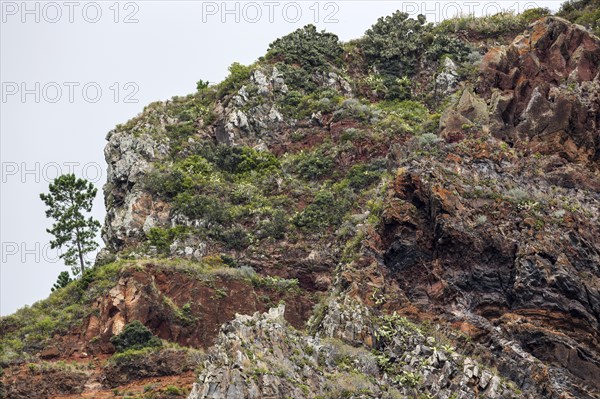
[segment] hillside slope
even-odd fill
[[[266,55],[250,66],[232,64],[228,78],[214,87],[199,82],[196,94],[148,105],[140,115],[108,133],[105,151],[109,177],[104,189],[107,214],[103,229],[105,245],[93,269],[47,299],[0,320],[4,395],[8,398],[266,398],[480,398],[600,398],[600,349],[600,39],[584,28],[539,9],[524,14],[450,20],[435,26],[399,13],[379,20],[361,39],[341,44],[336,36],[308,26],[272,43]],[[117,342],[133,321],[140,321],[156,339],[145,347],[120,348]]]

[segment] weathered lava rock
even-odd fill
[[[531,25],[526,32],[516,38],[510,45],[492,49],[483,58],[479,81],[475,88],[475,94],[465,91],[457,104],[446,112],[440,126],[446,135],[469,126],[487,126],[495,136],[514,144],[518,141],[526,141],[531,151],[545,154],[556,153],[571,161],[599,161],[600,154],[600,39],[579,26],[557,17],[547,17]]]

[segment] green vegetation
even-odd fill
[[[343,101],[338,110],[333,113],[334,121],[340,121],[346,119],[350,119],[367,123],[372,122],[377,119],[378,114],[377,110],[371,106],[356,99],[347,99]]]
[[[503,35],[515,35],[521,32],[532,22],[547,15],[551,15],[551,11],[547,8],[533,8],[525,11],[521,14],[515,14],[511,12],[504,12],[483,17],[465,16],[447,19],[441,22],[435,27],[434,32],[441,34],[456,34],[460,32],[464,32],[468,33],[472,36],[485,38],[486,37],[495,37]]]
[[[173,396],[181,396],[185,394],[185,392],[180,388],[176,387],[172,385],[168,385],[170,386],[165,387],[163,391],[165,394]]]
[[[51,289],[52,292],[59,289],[66,287],[67,285],[73,281],[67,271],[60,272],[57,281],[56,281]]]
[[[150,330],[140,322],[137,320],[134,321],[126,325],[123,331],[119,334],[112,337],[110,341],[115,347],[118,352],[123,352],[129,350],[139,350],[145,348],[153,348],[162,346],[162,342],[158,337],[154,336]]]
[[[158,255],[168,255],[170,245],[177,239],[184,239],[188,235],[195,235],[218,242],[226,249],[241,250],[258,241],[268,239],[280,240],[297,229],[307,234],[316,228],[338,227],[356,199],[366,193],[361,192],[378,181],[386,167],[383,159],[342,169],[334,159],[342,152],[352,153],[354,148],[351,142],[327,143],[318,147],[277,158],[272,153],[243,146],[234,147],[208,144],[198,149],[197,153],[168,164],[161,164],[148,174],[145,181],[146,189],[170,202],[175,213],[197,221],[194,228],[177,227],[168,229],[153,228],[146,234],[148,245],[155,248]],[[380,111],[359,103],[352,102],[347,107],[350,117],[366,113],[366,120]],[[397,118],[409,118],[408,113]]]
[[[139,348],[135,348],[125,349],[121,351],[114,353],[110,358],[110,363],[116,365],[125,365],[129,364],[133,362],[140,361],[148,355],[154,353],[159,350],[160,346],[157,345],[153,346],[148,346]]]
[[[411,322],[405,317],[400,316],[395,313],[379,317],[377,321],[378,327],[375,334],[380,343],[384,344],[391,342],[396,335],[399,334],[403,336],[411,334],[422,335],[421,329],[418,326]]]
[[[438,32],[422,18],[410,19],[406,14],[397,13],[379,20],[362,38],[342,47],[338,37],[309,25],[271,43],[266,56],[250,67],[234,63],[226,80],[214,86],[200,79],[195,95],[174,98],[170,103],[148,107],[149,126],[160,121],[152,112],[165,114],[172,119],[165,128],[171,150],[168,160],[157,163],[145,179],[146,189],[169,203],[173,212],[188,228],[179,230],[155,228],[147,232],[147,247],[156,249],[158,255],[168,255],[173,241],[184,242],[187,237],[196,237],[220,251],[237,251],[269,245],[276,240],[298,240],[318,230],[320,234],[334,234],[352,212],[365,212],[374,193],[372,189],[385,173],[388,164],[382,157],[384,149],[405,140],[409,134],[419,136],[424,151],[434,151],[431,133],[437,130],[440,115],[430,110],[413,95],[415,68],[425,61],[435,66],[445,56],[460,62],[471,51],[470,47],[457,40],[455,35]],[[357,123],[337,136],[317,138],[311,128],[299,128],[288,136],[298,147],[275,154],[267,150],[249,147],[244,139],[235,146],[217,144],[201,139],[202,127],[214,120],[218,100],[225,106],[233,105],[250,117],[258,109],[273,106],[287,118],[307,119],[316,114],[310,123]],[[288,90],[273,91],[267,96],[258,93],[256,82],[251,77],[255,71],[282,77]],[[248,98],[237,105],[230,102],[243,85]],[[347,98],[347,88],[354,89],[356,97]],[[346,239],[348,235],[342,232],[336,238]],[[352,226],[345,226],[344,231],[351,233]]]
[[[183,226],[176,226],[176,227],[165,229],[157,227],[151,228],[147,234],[147,237],[149,245],[154,246],[156,249],[157,254],[168,254],[170,245],[173,243],[174,239],[182,236],[186,233],[188,229]]]
[[[238,91],[241,87],[245,81],[249,80],[252,69],[252,66],[245,66],[239,63],[235,62],[229,67],[229,74],[227,78],[216,86],[216,99],[221,99],[228,94]]]
[[[300,119],[309,117],[314,114],[320,112],[324,114],[331,113],[338,109],[344,99],[337,90],[316,88],[307,94],[303,94],[300,90],[290,90],[287,94],[277,101],[284,115],[294,118]]]
[[[72,281],[66,271],[60,274],[49,299],[1,320],[0,365],[25,361],[45,347],[56,334],[65,334],[99,309],[92,304],[123,278],[138,272],[161,272],[157,285],[149,284],[162,316],[186,333],[202,327],[206,320],[201,319],[204,303],[162,289],[172,273],[183,273],[192,293],[208,292],[207,297],[218,304],[238,295],[240,285],[249,290],[251,299],[266,307],[294,299],[311,283],[310,300],[321,298],[323,287],[340,287],[324,269],[337,264],[349,271],[344,278],[354,276],[355,266],[375,269],[390,239],[410,224],[412,216],[441,210],[449,214],[455,196],[489,197],[495,201],[480,201],[481,209],[463,218],[465,232],[494,227],[496,206],[536,218],[525,222],[537,230],[547,229],[549,224],[538,218],[541,206],[531,193],[490,182],[495,191],[492,195],[483,181],[458,182],[469,170],[466,163],[474,161],[460,152],[473,154],[484,140],[496,140],[487,132],[487,138],[478,137],[482,125],[464,123],[460,144],[438,134],[442,103],[431,100],[426,81],[441,71],[441,62],[448,58],[458,63],[458,77],[475,71],[480,54],[462,37],[481,45],[486,38],[498,37],[502,40],[550,11],[536,8],[520,15],[504,14],[481,18],[460,17],[435,25],[426,23],[424,16],[412,19],[400,11],[379,20],[362,38],[342,46],[336,36],[309,25],[273,42],[265,58],[250,66],[231,64],[228,77],[216,86],[200,79],[194,94],[147,106],[143,115],[120,127],[135,135],[148,135],[155,141],[156,160],[141,185],[168,214],[172,223],[145,229],[145,242],[125,248],[117,256],[132,259],[153,256],[142,261],[120,262],[84,270],[80,279]],[[375,354],[334,341],[323,344],[334,347],[324,366],[322,345],[294,350],[291,358],[301,366],[318,362],[323,371],[333,363],[333,371],[322,374],[333,383],[327,392],[331,398],[366,396],[381,388],[373,382],[385,372],[395,387],[416,388],[423,382],[420,373],[407,371],[389,348],[423,339],[434,354],[424,328],[394,314],[373,318]],[[107,365],[128,367],[143,360],[156,360],[166,345],[139,321],[133,321],[111,340],[117,351]],[[234,129],[234,144],[226,145],[212,141],[214,130],[224,128],[231,111],[244,113],[250,123],[240,132]],[[399,304],[398,292],[384,288],[368,288],[367,294],[376,312]],[[283,275],[300,275],[300,280],[259,274],[249,264],[263,271],[298,264],[302,271]],[[286,379],[285,369],[273,373],[273,364],[252,364],[248,369],[257,380],[268,374]],[[581,1],[570,9],[571,18],[584,20],[595,13],[579,5],[593,2]],[[312,334],[326,316],[328,303],[324,301],[313,312]],[[447,174],[436,165],[442,155],[457,162]],[[170,385],[156,394],[179,397],[186,392]],[[197,261],[166,259],[183,249]],[[410,168],[412,182],[399,173],[394,181],[393,171],[404,166]],[[266,76],[268,90],[258,93],[260,72]],[[301,380],[293,382],[308,396],[311,387]],[[283,76],[287,89],[269,90],[280,84],[276,70]],[[261,356],[243,345],[250,362]],[[89,202],[95,193],[90,186],[82,198]],[[422,202],[442,188],[436,201]],[[568,217],[565,210],[557,210],[554,219]],[[562,205],[576,211],[581,203]],[[54,200],[41,196],[50,207]],[[435,185],[447,177],[448,185]],[[106,202],[117,201],[109,195]],[[462,211],[464,203],[455,206]]]
[[[257,274],[253,269],[244,266],[231,268],[232,259],[224,255],[225,260],[220,256],[206,258],[202,263],[177,260],[120,261],[86,270],[82,277],[55,291],[46,299],[21,309],[9,316],[0,318],[0,368],[32,359],[33,354],[43,350],[55,335],[64,335],[82,323],[94,312],[93,304],[117,284],[120,277],[127,275],[135,270],[142,271],[149,267],[183,273],[212,287],[215,282],[223,278],[244,281],[249,285],[264,290],[286,294],[296,293],[299,288],[299,280],[282,278]],[[139,322],[135,321],[127,325],[120,335],[113,337],[113,343],[119,351],[127,354],[122,358],[145,351],[151,351],[161,345],[161,341]],[[187,303],[180,307],[172,306],[178,321],[183,324],[193,323],[192,304]]]
[[[356,164],[351,167],[345,179],[349,187],[355,190],[359,190],[367,188],[379,180],[386,167],[384,159],[378,159],[369,164]]]
[[[437,62],[444,54],[460,61],[467,56],[470,50],[466,44],[452,35],[444,34],[435,30],[433,24],[427,24],[424,15],[419,15],[417,19],[411,19],[407,13],[397,11],[391,15],[379,19],[365,34],[359,45],[370,65],[375,66],[381,75],[371,78],[378,82],[384,90],[386,99],[406,99],[410,98],[409,88],[410,84],[406,78],[414,75],[417,71],[421,62]]]
[[[262,174],[274,172],[279,167],[279,163],[276,157],[267,151],[260,151],[246,146],[235,147],[223,145],[213,146],[209,145],[200,150],[203,157],[222,172],[240,175],[256,172]],[[185,160],[183,165],[195,172],[202,172],[206,173],[210,172],[209,166],[204,164],[198,166],[197,163],[204,162],[199,156],[194,158]]]
[[[595,35],[600,37],[600,0],[570,0],[562,4],[562,5],[557,14],[559,16],[567,19],[573,22],[584,26],[593,31]]]
[[[287,100],[290,104],[294,102],[293,97],[300,98],[304,94],[312,93],[319,87],[314,80],[315,74],[324,74],[341,65],[343,50],[337,36],[326,32],[319,32],[314,25],[308,25],[272,42],[265,58],[267,62],[274,64],[283,75],[286,83],[294,92],[289,94]]]
[[[84,179],[77,179],[74,174],[68,174],[57,177],[49,186],[49,194],[40,194],[41,199],[47,207],[46,216],[55,220],[51,229],[45,230],[55,237],[50,243],[52,249],[65,247],[66,251],[60,254],[66,265],[71,267],[75,275],[85,272],[85,266],[91,262],[84,262],[84,256],[98,247],[95,237],[97,232],[100,227],[100,223],[91,217],[86,217],[85,213],[90,213],[97,190],[92,183]]]
[[[308,152],[302,151],[289,159],[294,172],[302,178],[306,180],[314,180],[331,174],[334,163],[334,159],[323,150],[321,149],[312,152]]]
[[[381,111],[379,119],[377,123],[378,128],[388,134],[406,133],[416,135],[423,133],[436,131],[439,123],[439,114],[431,114],[425,105],[417,101],[411,100],[403,101],[384,101],[377,103],[377,109]]]
[[[343,193],[335,193],[327,189],[323,189],[317,193],[313,201],[303,210],[297,214],[294,219],[294,223],[299,227],[305,231],[312,231],[324,228],[330,225],[336,225],[340,223],[345,212],[349,206],[347,199],[343,197]]]
[[[318,32],[314,25],[306,25],[306,26],[276,40],[270,44],[266,57],[267,60],[276,60],[291,65],[296,64],[306,70],[310,70],[314,68],[325,67],[329,65],[340,65],[343,51],[338,38],[335,34],[324,32]]]
[[[179,193],[183,192],[191,187],[193,183],[188,175],[183,171],[179,169],[171,169],[163,166],[152,171],[146,178],[146,187],[153,193],[166,198],[173,198]]]
[[[92,311],[91,305],[94,300],[116,284],[118,276],[123,264],[119,262],[87,270],[81,278],[60,289],[54,290],[47,299],[37,302],[31,306],[27,306],[10,315],[0,319],[0,329],[3,333],[0,339],[0,366],[4,366],[13,362],[25,359],[31,354],[40,351],[54,335],[67,333],[73,327],[80,324]]]

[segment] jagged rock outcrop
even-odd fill
[[[423,335],[421,331],[406,320],[395,316],[389,319],[380,336],[382,352],[377,357],[365,349],[350,347],[336,340],[307,337],[290,327],[283,318],[285,307],[281,306],[263,314],[256,313],[252,316],[239,315],[233,320],[222,327],[217,343],[210,351],[203,370],[187,399],[254,398],[274,397],[279,398],[345,397],[366,398],[396,398],[426,392],[439,398],[501,398],[516,397],[515,393],[493,373],[472,359],[464,358],[434,338]]]
[[[449,320],[476,324],[480,334],[497,349],[504,347],[500,356],[514,352],[500,369],[519,374],[518,369],[529,371],[520,376],[512,375],[511,379],[523,381],[525,389],[546,386],[537,392],[545,397],[558,397],[567,391],[579,398],[597,397],[600,389],[594,376],[600,373],[599,329],[600,317],[598,222],[598,177],[596,172],[600,139],[600,40],[581,27],[555,17],[548,17],[538,21],[508,46],[492,49],[484,56],[478,85],[464,89],[455,104],[445,111],[440,121],[442,133],[448,142],[460,142],[468,136],[485,137],[488,133],[527,154],[538,154],[532,158],[520,159],[499,157],[498,142],[476,143],[469,139],[469,151],[459,144],[438,164],[411,164],[397,179],[388,220],[383,234],[387,243],[383,260],[413,304],[451,315]],[[531,370],[539,358],[548,366],[543,373]],[[502,328],[498,336],[491,325],[487,321]],[[546,374],[543,380],[527,376]]]
[[[129,130],[114,129],[107,136],[107,144],[104,151],[107,166],[107,182],[103,188],[107,212],[102,233],[103,239],[108,249],[113,252],[140,241],[144,236],[144,232],[155,226],[163,226],[169,224],[170,208],[164,201],[156,199],[143,188],[143,179],[150,169],[153,162],[163,159],[168,155],[168,143],[160,142],[152,136],[151,129],[163,129],[167,122],[161,119],[157,125],[141,121],[134,127]]]
[[[225,108],[222,107],[216,111],[221,115],[221,119],[216,123],[215,135],[218,142],[229,145],[235,145],[264,146],[266,142],[271,141],[283,124],[284,118],[274,102],[275,98],[280,97],[288,92],[288,88],[281,74],[275,66],[266,70],[255,69],[251,74],[251,82],[248,86],[244,85],[238,91],[228,102]]]
[[[457,64],[449,57],[443,59],[440,72],[435,76],[435,91],[437,95],[442,96],[447,96],[453,94],[456,90],[460,82]]]
[[[376,343],[375,336],[375,327],[373,324],[374,317],[369,309],[355,299],[348,296],[344,296],[341,298],[334,298],[327,302],[324,309],[322,310],[323,314],[319,319],[311,320],[312,324],[311,329],[316,332],[317,337],[332,337],[356,345],[365,345],[372,348]]]
[[[488,127],[493,135],[514,144],[523,143],[533,152],[548,154],[555,153],[570,161],[598,161],[600,154],[600,39],[579,26],[557,17],[546,17],[530,26],[526,32],[516,38],[510,45],[492,49],[484,56],[481,67],[481,73],[475,94],[465,91],[457,105],[447,110],[447,118],[442,118],[441,127],[446,135],[467,130],[472,126]]]
[[[596,397],[599,387],[595,376],[600,372],[599,327],[600,292],[598,288],[600,254],[598,220],[597,178],[582,166],[575,168],[583,175],[588,175],[588,184],[572,188],[561,187],[546,175],[535,173],[537,168],[552,170],[558,157],[507,162],[477,159],[481,152],[488,154],[497,153],[498,142],[490,138],[487,143],[468,150],[471,154],[461,153],[458,146],[446,156],[454,162],[413,162],[397,176],[386,213],[386,220],[382,235],[382,260],[392,279],[400,284],[400,289],[410,303],[425,312],[441,315],[451,322],[471,324],[483,339],[503,371],[510,373],[512,381],[521,381],[523,390],[536,390],[545,397],[559,397],[564,390],[571,390],[580,398]],[[539,359],[549,365],[545,373],[537,372]],[[569,205],[575,197],[578,204],[575,209]],[[529,377],[546,373],[542,380]]]

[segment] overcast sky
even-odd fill
[[[46,191],[50,181],[59,174],[73,172],[94,181],[99,190],[95,203],[94,216],[103,222],[104,208],[101,188],[106,178],[106,170],[103,154],[106,133],[116,125],[136,115],[150,102],[193,92],[199,79],[217,82],[226,76],[228,66],[234,61],[249,64],[265,53],[269,42],[308,23],[338,34],[342,40],[357,38],[378,18],[399,9],[413,14],[424,13],[431,22],[462,13],[494,13],[503,9],[521,10],[537,5],[530,1],[477,2],[473,1],[369,1],[282,1],[232,2],[186,1],[78,2],[1,1],[0,78],[2,86],[0,110],[1,156],[2,171],[0,216],[1,224],[0,315],[6,315],[25,305],[46,297],[59,272],[67,269],[48,245],[50,237],[44,230],[52,224],[45,216],[39,193]],[[541,5],[557,10],[561,1],[544,1]]]

